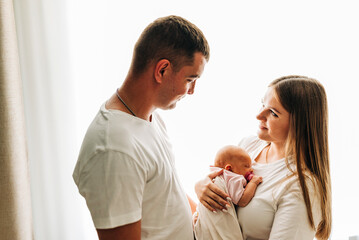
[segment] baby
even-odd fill
[[[254,195],[257,187],[262,182],[262,178],[253,174],[253,170],[251,167],[251,158],[242,148],[230,145],[219,150],[215,158],[214,165],[211,170],[217,170],[224,169],[223,174],[213,179],[213,182],[228,194],[232,200],[231,207],[228,207],[228,212],[212,212],[206,208],[200,203],[198,205],[196,214],[197,219],[194,225],[195,236],[197,240],[224,239],[231,239],[242,240],[242,233],[238,221],[234,204],[240,207],[244,207],[250,202]]]
[[[211,170],[221,170],[218,168],[222,168],[226,170],[221,177],[223,177],[226,184],[227,192],[231,199],[233,203],[239,206],[239,207],[243,207],[247,205],[253,197],[257,187],[262,181],[262,177],[257,176],[253,175],[253,170],[251,167],[251,159],[249,155],[241,148],[236,146],[229,145],[219,150],[215,158],[214,167],[211,167]],[[250,183],[254,183],[247,186],[247,182]]]

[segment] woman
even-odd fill
[[[263,182],[258,187],[255,196],[246,207],[237,209],[238,220],[242,230],[244,239],[298,239],[302,240],[309,239],[328,239],[331,231],[331,184],[329,166],[328,141],[328,123],[327,102],[324,88],[317,80],[301,76],[286,76],[273,81],[269,86],[262,103],[262,108],[257,116],[260,123],[257,136],[244,139],[239,145],[247,151],[252,158],[254,173],[263,177]],[[210,210],[224,209],[227,203],[226,199],[227,195],[215,186],[211,180],[219,173],[213,173],[197,183],[195,189],[200,202]]]

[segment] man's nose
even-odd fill
[[[188,90],[187,94],[192,95],[194,92],[196,81],[194,81],[193,83],[192,81],[190,88]]]

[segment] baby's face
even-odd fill
[[[252,166],[251,164],[251,160],[249,156],[245,155],[246,156],[241,156],[236,162],[235,160],[235,164],[233,164],[232,168],[233,172],[244,176],[247,172],[253,172]]]
[[[228,146],[223,147],[225,148],[220,149],[216,156],[214,165],[217,167],[220,167],[238,174],[245,176],[248,172],[252,174],[253,170],[251,166],[251,159],[247,152],[243,149],[239,147],[230,145]]]

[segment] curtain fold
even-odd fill
[[[23,0],[14,2],[15,17],[17,32],[21,71],[23,87],[25,116],[30,178],[33,226],[34,238],[38,240],[64,240],[93,239],[87,232],[95,231],[92,222],[89,228],[85,220],[90,218],[84,199],[80,196],[72,178],[72,174],[80,147],[77,138],[77,125],[78,119],[76,86],[77,82],[72,72],[72,61],[69,41],[70,27],[74,22],[70,21],[68,15],[71,11],[68,5],[70,0],[53,1],[43,0]]]
[[[22,88],[17,43],[13,4],[12,0],[1,0],[0,3],[0,197],[0,235],[1,239],[28,240],[33,239],[31,201],[27,154],[24,118],[24,111],[22,95]]]

